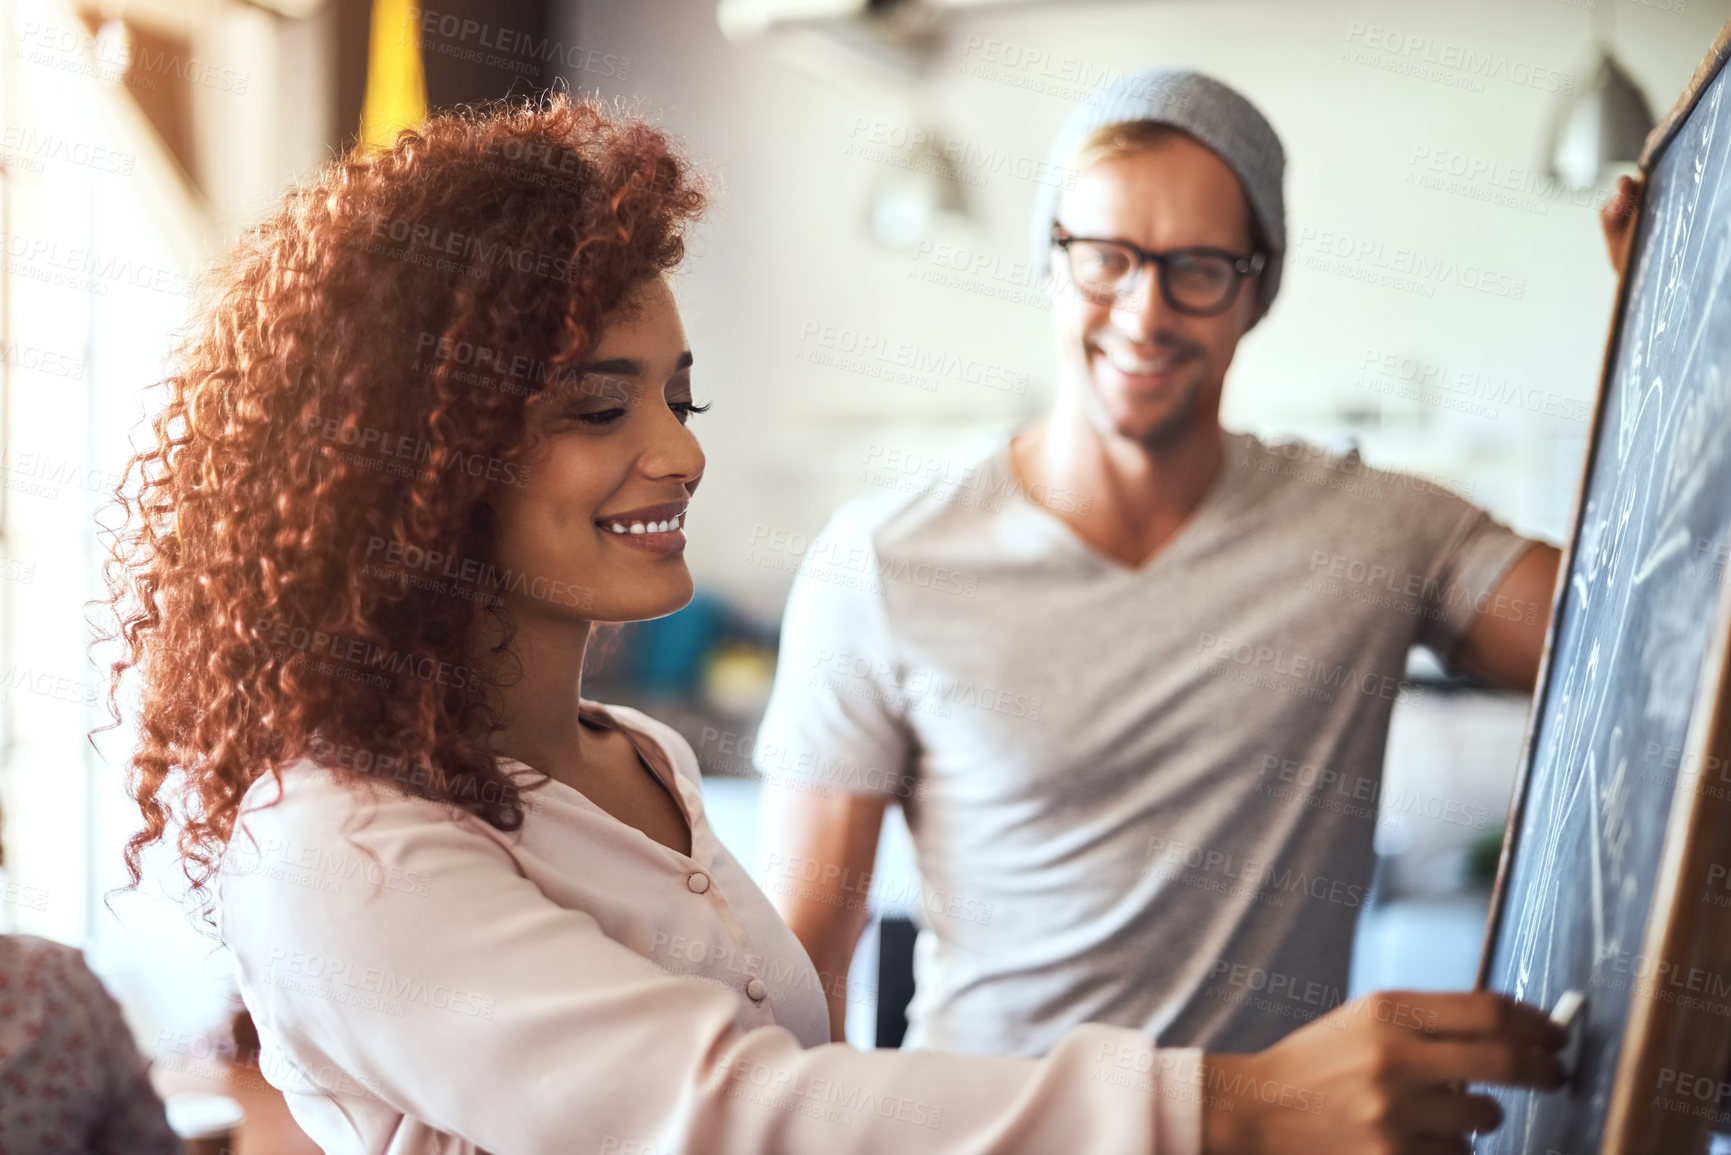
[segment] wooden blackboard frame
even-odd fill
[[[1712,975],[1731,974],[1731,910],[1703,903],[1711,863],[1731,864],[1731,790],[1708,786],[1706,768],[1731,766],[1731,581],[1723,577],[1674,793],[1641,954],[1660,967],[1699,968]],[[1663,1067],[1721,1080],[1731,1068],[1731,1019],[1663,1000],[1657,982],[1631,991],[1628,1017],[1598,1155],[1676,1155],[1704,1150],[1709,1120],[1663,1104],[1658,1075]],[[1541,712],[1551,689],[1557,629],[1603,431],[1606,404],[1630,300],[1635,258],[1645,240],[1637,215],[1618,285],[1615,308],[1605,348],[1588,445],[1571,520],[1572,533],[1563,550],[1533,702],[1523,740],[1476,983],[1479,990],[1488,986],[1526,803]],[[1729,20],[1669,114],[1648,136],[1638,164],[1644,180],[1731,56],[1731,24]]]

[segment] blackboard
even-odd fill
[[[1665,1042],[1662,1018],[1677,1013],[1676,986],[1724,1008],[1696,1016],[1712,1025],[1731,1013],[1731,972],[1691,973],[1679,946],[1707,934],[1725,937],[1696,883],[1712,856],[1689,835],[1712,806],[1708,750],[1722,745],[1727,557],[1731,555],[1731,77],[1723,67],[1724,34],[1677,110],[1650,142],[1644,162],[1646,189],[1620,291],[1570,547],[1565,556],[1488,931],[1481,984],[1549,1009],[1568,988],[1581,990],[1588,1000],[1580,1062],[1572,1086],[1556,1093],[1497,1091],[1506,1121],[1475,1146],[1485,1155],[1689,1150],[1677,1136],[1705,1134],[1702,1116],[1659,1095]],[[1694,1059],[1688,1077],[1723,1073],[1723,1058]]]

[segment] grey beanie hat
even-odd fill
[[[1089,96],[1071,112],[1048,152],[1048,170],[1068,174],[1077,149],[1091,132],[1103,126],[1145,120],[1168,124],[1188,134],[1219,155],[1238,178],[1270,252],[1260,280],[1258,319],[1265,314],[1278,289],[1286,244],[1283,189],[1284,151],[1272,126],[1250,102],[1228,86],[1192,70],[1152,69],[1122,76]],[[1038,184],[1033,220],[1034,267],[1042,278],[1050,273],[1050,235],[1063,185],[1055,181]]]

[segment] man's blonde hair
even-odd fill
[[[1086,136],[1078,147],[1070,163],[1070,171],[1075,173],[1100,162],[1154,148],[1176,137],[1189,135],[1174,126],[1160,121],[1140,120],[1104,125],[1095,129]]]
[[[1075,175],[1096,164],[1156,148],[1176,138],[1197,139],[1182,129],[1161,121],[1138,120],[1103,125],[1088,133],[1077,148],[1070,162],[1069,173]],[[1269,246],[1246,191],[1244,198],[1249,229],[1254,250],[1267,252]]]

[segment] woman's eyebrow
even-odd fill
[[[583,375],[598,374],[631,377],[639,377],[645,374],[644,363],[634,358],[614,358],[583,363],[578,368],[578,373]],[[682,351],[676,363],[675,372],[691,367],[693,363],[693,357],[690,351]]]
[[[581,375],[599,374],[633,377],[641,376],[645,369],[640,361],[630,358],[615,358],[606,360],[593,361],[582,364],[577,368]]]

